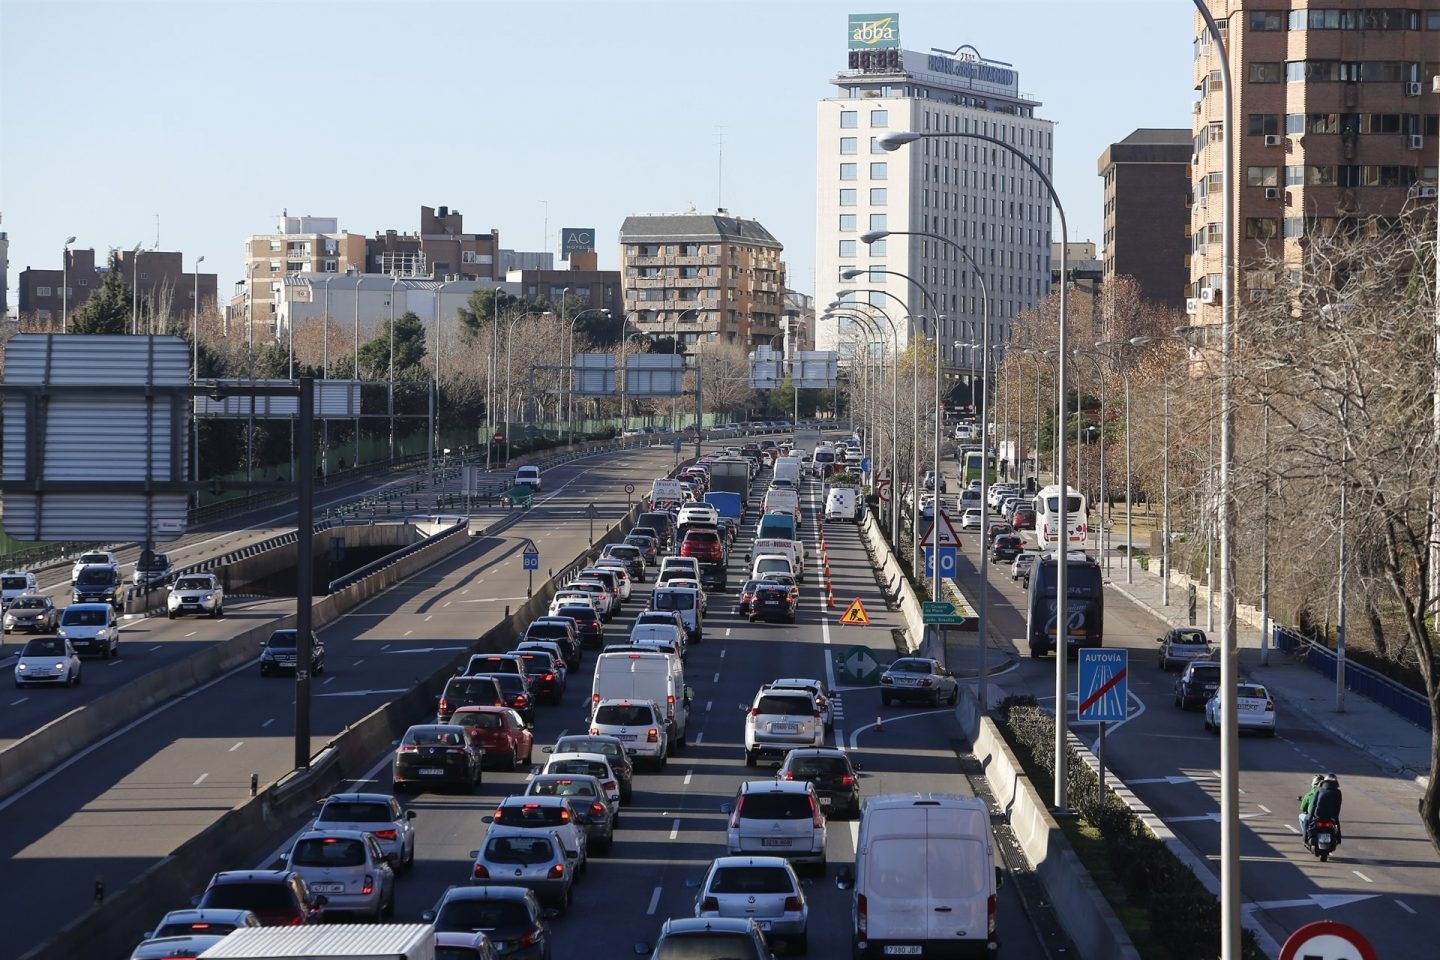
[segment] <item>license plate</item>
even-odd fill
[[[819,797],[821,807],[828,807],[832,805],[832,798],[828,797]]]
[[[1321,833],[1317,835],[1317,842],[1321,844],[1328,844],[1332,842],[1332,835],[1328,833]]]
[[[343,883],[317,883],[309,885],[311,890],[321,893],[343,893],[345,888]]]
[[[886,955],[921,955],[923,948],[919,945],[887,945],[882,952]]]
[[[795,734],[799,732],[799,728],[797,724],[791,723],[773,723],[771,726],[771,732],[779,734]]]
[[[443,776],[445,772],[442,768],[422,768],[418,771],[421,776]]]
[[[627,734],[618,735],[620,740],[626,742],[631,742],[637,740],[637,735]]]
[[[771,921],[767,920],[757,920],[756,923],[761,930],[768,932],[771,928]]]
[[[791,839],[787,838],[762,838],[762,846],[767,847],[790,847],[792,843]]]

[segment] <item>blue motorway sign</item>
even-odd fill
[[[958,566],[958,546],[946,546],[942,544],[939,548],[940,554],[940,577],[945,578],[955,578]],[[935,547],[931,546],[924,546],[924,576],[928,578],[934,576],[932,560]]]
[[[871,472],[872,463],[871,458],[867,456],[862,458],[860,462],[860,468],[862,472],[867,474]]]
[[[522,552],[523,570],[539,570],[539,551],[533,541],[528,541]]]
[[[1127,687],[1128,651],[1123,649],[1080,649],[1077,691],[1077,720],[1084,722],[1115,723],[1126,719],[1128,694]]]

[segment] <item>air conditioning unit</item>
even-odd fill
[[[1200,157],[1198,153],[1194,153],[1196,154],[1192,154],[1191,163],[1191,167],[1198,167],[1200,164]]]
[[[1265,187],[1265,199],[1270,200],[1276,200],[1281,198],[1281,190],[1277,187]]]
[[[1199,301],[1195,298],[1187,298],[1185,304],[1185,310],[1188,315],[1194,315],[1198,313],[1198,305]]]
[[[1417,151],[1423,149],[1424,143],[1424,139],[1422,135],[1408,135],[1408,150]]]
[[[1282,145],[1282,137],[1279,135],[1264,135],[1264,145],[1267,147],[1277,147]]]
[[[1423,85],[1419,82],[1408,82],[1404,84],[1405,90],[1405,96],[1412,97],[1417,97],[1421,95]]]
[[[1420,186],[1417,191],[1417,196],[1421,198],[1437,198],[1437,187],[1433,186]]]
[[[1200,301],[1206,304],[1211,304],[1218,303],[1221,298],[1219,289],[1214,287],[1206,287],[1201,290]]]

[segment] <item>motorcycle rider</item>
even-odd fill
[[[1305,795],[1299,798],[1300,802],[1299,826],[1303,842],[1308,844],[1309,836],[1309,824],[1315,801],[1320,787],[1325,781],[1325,775],[1317,773],[1313,778],[1310,788]]]
[[[1328,821],[1335,823],[1334,840],[1336,847],[1341,843],[1340,818],[1343,799],[1337,775],[1328,772],[1319,785],[1311,807],[1311,822]]]

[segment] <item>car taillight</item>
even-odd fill
[[[1274,706],[1273,702],[1267,701],[1265,707],[1265,712],[1274,712]]]
[[[879,682],[883,685],[890,684],[894,683],[894,679],[888,676],[882,675]]]
[[[601,784],[603,790],[609,793],[610,791],[618,789],[616,782],[612,780],[607,780]]]
[[[394,829],[375,830],[373,834],[378,840],[391,841],[397,839],[398,831]]]
[[[483,865],[478,863],[473,866],[472,879],[488,879],[489,877],[488,869]]]
[[[868,935],[867,897],[864,893],[856,895],[856,934],[858,939],[866,939]],[[990,915],[992,925],[994,916],[993,908]]]
[[[818,720],[821,719],[821,712],[817,710],[812,713],[812,719]]]
[[[555,678],[555,674],[552,672],[547,672],[541,675],[541,677],[544,681],[553,681]]]
[[[599,731],[598,727],[594,727],[592,726],[589,731],[590,735],[594,736],[595,735],[599,735]]]
[[[994,940],[997,932],[996,919],[996,896],[992,893],[987,899],[987,935],[989,939]]]
[[[497,808],[492,817],[492,821],[498,823],[502,821],[504,817],[504,812],[503,808]]]
[[[702,899],[700,906],[701,912],[719,912],[718,898],[708,896]]]
[[[744,801],[744,797],[742,796],[737,799],[730,823],[730,827],[739,829],[740,824],[740,819]]]
[[[801,909],[801,902],[799,896],[790,896],[785,898],[783,909],[786,912],[799,912]]]
[[[370,875],[365,875],[362,887],[362,894],[367,895],[371,894],[374,889],[374,878]]]
[[[516,697],[515,706],[518,707],[523,707],[528,703],[528,698],[523,694]]]
[[[400,753],[413,753],[418,752],[418,748],[414,744],[408,745],[401,745],[396,752]]]
[[[750,712],[750,716],[755,717],[759,715],[758,707],[752,707]]]
[[[812,796],[810,803],[812,814],[812,821],[814,826],[818,828],[824,825],[823,813]]]
[[[848,787],[853,785],[855,781],[853,776],[849,774],[842,775],[841,782],[842,786]]]
[[[442,697],[439,702],[438,707],[438,713],[442,716],[446,716],[449,712],[448,700]]]
[[[598,704],[601,698],[597,692],[596,694],[592,694],[592,704]]]
[[[590,805],[590,815],[603,818],[606,812],[606,807],[602,804],[598,802],[595,802]]]
[[[650,728],[647,732],[647,743],[658,743],[658,728]]]
[[[531,929],[521,936],[516,942],[517,946],[527,946],[532,945],[538,942],[541,936],[541,931],[536,929]]]
[[[565,868],[563,864],[557,863],[550,868],[547,872],[547,875],[551,878],[559,879],[563,877]]]
[[[783,780],[793,781],[795,779],[792,771],[786,770],[783,774]]]

